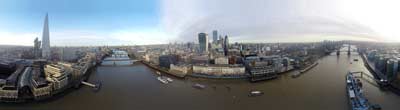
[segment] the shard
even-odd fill
[[[44,25],[42,36],[42,58],[46,59],[50,59],[51,52],[50,51],[50,41],[49,32],[48,15],[47,13],[45,18]]]

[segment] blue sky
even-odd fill
[[[56,40],[64,40],[58,37],[69,37],[67,36],[56,36],[52,33],[58,34],[62,33],[89,34],[101,35],[108,34],[115,32],[119,32],[122,30],[126,30],[140,32],[157,31],[159,24],[159,0],[78,0],[0,0],[0,31],[7,32],[8,34],[31,33],[39,37],[42,36],[41,35],[45,13],[49,13],[49,19],[51,39],[53,45],[58,45],[54,43],[61,43],[60,46],[74,41],[62,42]],[[125,43],[111,38],[109,40],[116,44],[120,43],[123,44]],[[97,45],[94,41],[92,45]]]
[[[140,26],[140,28],[149,28],[156,26],[158,23],[158,15],[159,17],[157,0],[114,0],[110,1],[104,0],[2,0],[0,4],[1,20],[5,24],[1,27],[14,28],[21,28],[28,31],[38,30],[36,26],[42,24],[45,13],[49,13],[51,19],[52,29],[79,29],[110,30],[114,30],[120,28],[130,28],[133,26]]]
[[[228,35],[233,42],[310,42],[326,40],[358,40],[391,41],[400,42],[398,27],[400,23],[398,12],[400,1],[395,0],[283,0],[163,0],[0,0],[0,45],[32,45],[35,37],[41,37],[45,14],[49,13],[50,35],[51,46],[112,45],[131,45],[156,44],[174,42],[197,42],[197,33],[204,32],[209,33],[217,29],[220,35]]]

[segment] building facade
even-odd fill
[[[35,38],[34,43],[34,57],[36,58],[40,58],[42,53],[40,50],[41,46],[41,41],[38,40],[38,38]]]
[[[237,65],[193,65],[193,73],[197,73],[211,75],[219,76],[226,75],[241,75],[245,74],[245,67]]]
[[[213,33],[213,43],[217,43],[218,41],[218,34],[217,30],[215,30],[211,33]]]
[[[159,57],[159,66],[164,68],[168,68],[169,69],[171,64],[177,64],[178,60],[178,56],[174,55],[163,55]]]
[[[207,53],[208,51],[208,35],[205,33],[200,33],[198,34],[199,46],[199,52],[202,53]]]

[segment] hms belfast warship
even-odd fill
[[[0,73],[0,102],[17,102],[38,101],[50,98],[59,94],[71,88],[78,88],[82,85],[86,85],[95,88],[95,90],[99,90],[100,84],[93,84],[85,82],[88,78],[90,71],[96,64],[96,58],[95,54],[91,53],[87,53],[83,58],[79,59],[77,63],[52,62],[48,62],[45,60],[4,60],[0,60],[0,70],[2,70]]]

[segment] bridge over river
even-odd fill
[[[128,53],[125,51],[117,50],[113,50],[113,54],[109,57],[108,57],[103,60],[101,65],[108,66],[115,66],[126,65],[130,65],[137,61],[138,60],[133,60],[129,58]]]

